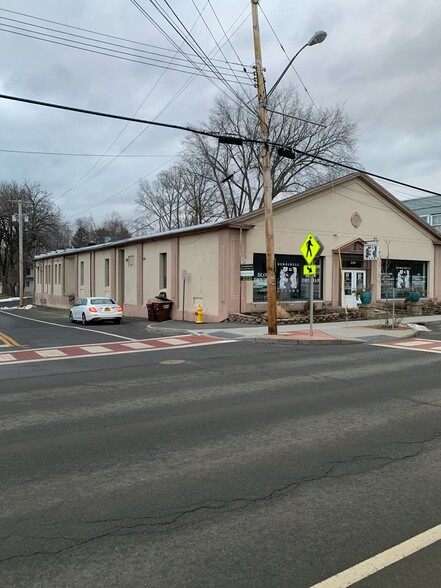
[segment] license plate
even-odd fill
[[[104,311],[106,312],[110,312],[111,310],[111,308],[105,308]]]

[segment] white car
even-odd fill
[[[81,321],[83,325],[93,321],[112,320],[116,325],[121,322],[123,314],[123,310],[122,306],[118,305],[113,299],[105,297],[87,297],[79,300],[71,309],[69,313],[69,318],[70,322]]]

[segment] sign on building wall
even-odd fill
[[[253,281],[254,275],[254,265],[252,264],[241,264],[241,268],[240,273],[242,282],[243,281]]]
[[[364,257],[363,255],[364,260],[369,261],[374,261],[380,259],[379,244],[376,242],[368,242],[364,244]]]

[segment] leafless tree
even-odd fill
[[[211,132],[245,138],[242,145],[220,144],[217,140],[198,134],[191,135],[183,141],[180,159],[171,169],[161,172],[153,183],[140,182],[137,203],[146,227],[156,227],[161,231],[222,218],[233,218],[262,207],[263,203],[263,191],[259,137],[259,119],[253,96],[243,96],[248,108],[242,104],[233,104],[224,97],[219,95],[215,100],[209,119],[202,127]],[[348,118],[340,107],[318,109],[304,104],[293,87],[274,92],[268,105],[269,142],[272,162],[273,198],[280,199],[344,175],[348,172],[334,164],[316,159],[322,157],[337,163],[352,165],[356,163],[356,124]],[[291,159],[278,154],[279,146],[304,152]]]
[[[126,223],[117,211],[107,213],[103,222],[97,225],[92,215],[88,217],[80,217],[75,220],[75,226],[72,241],[72,246],[76,248],[87,246],[93,243],[102,243],[107,240],[111,241],[128,238],[132,235],[131,234]]]
[[[140,228],[151,231],[163,231],[215,221],[221,218],[221,213],[216,206],[215,188],[208,178],[209,170],[206,161],[196,165],[194,161],[188,160],[172,167],[168,170],[161,172],[153,183],[146,181],[140,181],[136,202],[144,220]]]
[[[22,200],[24,217],[23,241],[24,261],[25,266],[31,266],[33,258],[36,254],[49,250],[64,248],[69,244],[70,231],[59,210],[50,199],[50,195],[37,184],[26,181],[21,183],[13,182],[0,182],[0,281],[3,285],[3,293],[14,295],[19,278],[17,269],[18,265],[19,233],[17,220],[13,220],[13,215],[17,214],[18,208],[17,204],[18,200]]]

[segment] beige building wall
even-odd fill
[[[182,271],[188,272],[189,277],[186,281],[184,313],[185,320],[194,320],[194,313],[199,304],[202,306],[205,320],[217,320],[219,310],[219,232],[212,232],[179,237],[179,282],[177,307],[178,311],[177,318],[182,318],[183,298],[183,284]]]
[[[78,255],[78,298],[82,298],[87,297],[91,295],[91,252],[86,252]]]
[[[203,232],[180,232],[162,237],[93,248],[84,251],[50,255],[36,261],[35,303],[67,308],[76,299],[93,295],[108,295],[124,306],[126,316],[147,316],[146,302],[164,290],[173,303],[173,318],[194,321],[194,312],[199,303],[203,307],[204,321],[211,322],[226,319],[231,312],[265,311],[267,302],[253,303],[253,282],[240,281],[240,263],[253,263],[254,253],[265,253],[264,214],[259,212]],[[322,267],[323,300],[337,306],[341,304],[341,278],[339,268],[339,248],[344,249],[345,259],[351,254],[361,255],[363,242],[376,240],[379,244],[382,257],[396,260],[428,262],[428,297],[441,297],[441,242],[433,231],[421,224],[378,188],[360,177],[352,177],[275,205],[273,211],[276,254],[300,256],[300,247],[310,231],[323,242]],[[380,261],[362,264],[374,286],[374,300],[380,298]],[[290,303],[294,308],[304,305],[304,301]],[[187,275],[184,300],[184,273]]]
[[[99,250],[95,252],[95,290],[94,295],[100,296],[111,297],[111,262],[112,258],[110,249],[103,250]]]
[[[324,246],[323,257],[323,300],[333,301],[333,251],[355,239],[366,241],[378,240],[382,258],[399,259],[429,262],[428,269],[428,282],[429,296],[434,294],[434,267],[435,253],[432,235],[363,182],[357,178],[352,181],[305,198],[300,197],[285,206],[275,206],[273,210],[275,254],[301,255],[300,248],[309,232],[320,239]],[[246,234],[246,259],[252,262],[254,253],[265,253],[264,217],[260,216],[254,219],[255,227]],[[248,281],[246,289],[247,310],[257,310],[267,303],[253,303],[253,294],[252,283]],[[380,297],[380,265],[378,262],[374,287],[375,298]],[[354,226],[353,221],[355,212],[361,220],[359,226]]]

